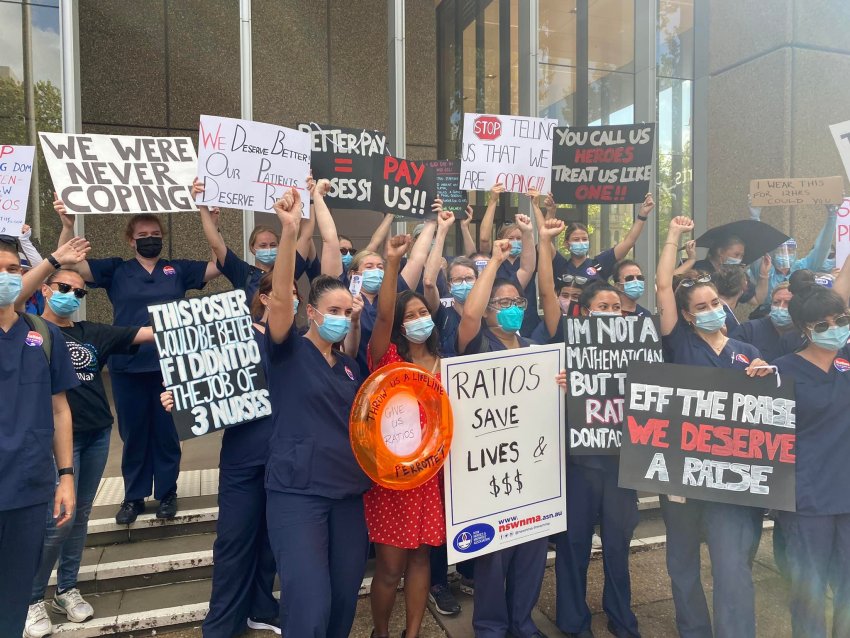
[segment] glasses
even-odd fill
[[[572,285],[583,286],[587,283],[589,279],[583,276],[567,275],[563,275],[559,277],[560,281],[567,285]]]
[[[521,297],[517,297],[515,298],[499,298],[491,299],[488,304],[489,307],[495,309],[506,309],[515,306],[521,309],[525,309],[528,303],[526,299]]]
[[[350,255],[354,256],[357,252],[357,249],[351,248],[342,248],[342,247],[338,250],[340,250],[341,255]]]
[[[695,279],[687,278],[680,281],[679,286],[682,287],[689,288],[694,286],[699,283],[709,283],[713,280],[710,274],[706,274]]]
[[[846,315],[836,316],[831,324],[829,321],[820,321],[810,326],[813,332],[818,333],[825,333],[831,326],[842,327],[850,326],[850,316]]]
[[[628,275],[623,278],[624,283],[625,282],[636,281],[645,281],[645,277],[642,275]]]
[[[59,292],[65,294],[73,290],[75,298],[82,299],[87,295],[88,290],[80,288],[76,288],[66,283],[58,282],[54,282],[51,284],[57,286]]]
[[[469,284],[473,284],[476,282],[476,278],[473,276],[469,276],[461,278],[454,278],[449,281],[450,284],[455,285],[464,284],[462,283]]]

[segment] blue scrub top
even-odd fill
[[[827,373],[797,354],[784,355],[775,361],[781,375],[787,375],[795,380],[796,414],[796,502],[798,514],[816,516],[850,514],[850,462],[850,425],[846,416],[850,410],[850,347],[841,348]]]
[[[250,264],[239,257],[228,247],[224,263],[216,261],[216,267],[230,282],[235,289],[240,289],[246,292],[246,303],[250,307],[258,289],[260,280],[266,272]],[[297,281],[308,268],[308,263],[296,250],[295,269],[295,280]]]
[[[462,354],[466,355],[508,350],[505,346],[486,325],[484,319],[482,319],[481,328],[476,336],[471,340]],[[517,335],[521,347],[526,347],[535,344],[532,340],[526,338],[521,335]]]
[[[443,298],[449,296],[449,287],[445,276],[441,269],[438,273],[436,284],[440,298]],[[424,294],[424,272],[423,272],[416,287],[416,291],[421,294]],[[408,262],[407,257],[403,257],[400,262],[400,272]]]
[[[652,314],[649,310],[637,303],[634,311],[622,311],[623,316],[639,316],[637,317],[651,316]]]
[[[743,342],[751,344],[757,348],[765,361],[771,363],[781,356],[788,353],[782,343],[783,333],[779,333],[769,317],[764,317],[759,319],[747,321],[737,326],[735,330],[729,333],[729,336]],[[797,343],[799,336],[797,330],[791,330],[792,343]]]
[[[273,427],[273,418],[270,416],[225,429],[223,435],[220,456],[220,470],[239,469],[265,465],[269,455],[269,442],[271,438]],[[259,347],[261,358],[261,363],[268,385],[270,376],[268,362],[268,355],[265,335],[254,328],[254,337]]]
[[[139,327],[150,325],[147,305],[168,302],[183,298],[188,290],[204,288],[207,262],[192,260],[158,260],[152,273],[148,272],[136,258],[125,261],[119,258],[88,260],[94,281],[86,283],[91,287],[105,289],[113,307],[114,325]],[[134,373],[159,371],[159,360],[154,342],[141,344],[135,355],[113,355],[109,361],[110,372]]]
[[[54,422],[51,396],[78,387],[79,383],[64,338],[57,326],[47,323],[51,339],[51,359],[49,365],[43,348],[41,334],[32,330],[20,316],[7,333],[0,330],[0,392],[4,398],[0,412],[0,512],[49,502],[53,498],[56,478],[53,453]]]
[[[662,337],[665,361],[671,363],[722,368],[746,369],[753,360],[761,357],[759,351],[752,345],[730,338],[719,355],[715,353],[711,346],[698,336],[692,328],[680,319],[671,333]]]
[[[461,316],[458,311],[460,309],[453,306],[449,308],[441,305],[436,314],[434,319],[436,327],[439,331],[440,347],[440,355],[445,358],[457,355],[456,348],[458,328],[461,320]]]
[[[586,258],[582,263],[577,266],[573,264],[572,260],[565,257],[557,251],[553,259],[553,270],[555,278],[558,279],[564,275],[570,274],[576,276],[586,277],[590,280],[599,279],[607,281],[613,274],[614,268],[617,262],[614,250],[612,247],[598,254],[595,258]]]
[[[282,344],[274,344],[267,331],[266,340],[269,357],[269,385],[273,414],[273,429],[265,480],[267,490],[340,499],[361,495],[371,488],[372,482],[359,466],[352,451],[349,435],[349,414],[362,381],[356,361],[337,351],[335,365],[331,367],[313,343],[292,331]]]

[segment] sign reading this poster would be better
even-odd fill
[[[35,146],[25,146],[0,145],[0,235],[9,235],[17,237],[21,235],[21,228],[25,221],[31,181]]]
[[[839,207],[837,215],[835,242],[836,254],[836,263],[837,267],[841,268],[850,254],[850,198],[845,198]]]
[[[443,210],[452,212],[457,220],[463,220],[467,218],[466,208],[468,204],[468,193],[460,189],[460,162],[456,160],[432,160],[426,162],[426,165],[434,170],[436,178],[436,184],[437,196],[443,200]]]
[[[442,359],[441,379],[449,393],[454,419],[453,441],[444,472],[448,559],[450,564],[566,531],[566,500],[564,412],[564,393],[553,379],[563,366],[564,346],[559,344]]]
[[[68,135],[60,133],[39,133],[42,148],[54,188],[71,214],[138,213],[158,213],[192,211],[197,210],[191,195],[191,185],[197,170],[197,159],[191,139],[187,137],[146,137],[99,135]]]
[[[259,347],[254,337],[251,317],[244,290],[233,291],[149,306],[148,310],[153,328],[165,387],[173,393],[174,407],[171,413],[180,439],[186,440],[268,416],[272,413]]]
[[[531,188],[543,193],[549,192],[552,173],[552,156],[553,132],[557,123],[555,119],[499,115],[485,115],[466,113],[464,117],[464,126],[462,143],[460,189],[467,191],[487,191],[496,183],[503,184],[507,193],[527,193]]]
[[[850,120],[836,124],[830,126],[830,130],[832,134],[848,177],[850,179]]]
[[[653,159],[655,123],[647,124],[600,126],[596,127],[556,127],[554,138],[554,153],[552,177],[552,192],[556,202],[572,204],[630,204],[641,203],[650,189],[653,177]]]
[[[796,449],[794,381],[783,375],[781,386],[777,387],[777,377],[750,378],[741,370],[667,364],[634,363],[629,367],[626,391],[626,420],[620,457],[619,485],[626,488],[709,501],[788,511],[795,511],[795,455]]]
[[[621,445],[624,400],[627,368],[632,361],[663,362],[662,344],[654,317],[613,317],[564,317],[564,330],[566,345],[566,367],[568,374],[567,412],[570,440],[570,455],[596,454],[618,455]]]
[[[205,115],[201,115],[199,132],[198,177],[205,183],[205,192],[199,195],[197,203],[210,206],[244,209],[262,212],[272,212],[275,201],[291,188],[299,189],[302,202],[302,217],[309,217],[309,206],[303,205],[310,200],[305,187],[310,170],[311,136],[306,133],[266,123]]]
[[[750,180],[750,191],[751,205],[755,207],[810,205],[836,204],[842,202],[844,187],[844,179],[840,176],[819,178],[790,178],[762,179]]]

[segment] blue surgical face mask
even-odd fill
[[[293,314],[297,314],[299,306],[299,301],[297,298],[293,298]]]
[[[581,241],[579,242],[569,242],[569,249],[571,254],[577,257],[582,257],[586,256],[589,250],[589,241]]]
[[[343,267],[346,272],[353,261],[354,255],[346,253],[348,254],[343,254],[341,258]]]
[[[73,314],[79,308],[81,301],[73,292],[64,293],[56,291],[55,290],[47,301],[48,305],[55,314],[61,317],[67,317]]]
[[[837,326],[830,326],[825,332],[819,333],[811,331],[811,342],[824,349],[834,351],[839,350],[845,346],[850,338],[850,325],[841,327]]]
[[[784,256],[778,256],[774,257],[774,263],[777,268],[787,269],[791,267],[791,258],[783,255]]]
[[[316,312],[323,317],[323,323],[319,324],[314,320],[321,338],[331,343],[336,343],[344,339],[350,329],[351,323],[351,319],[341,315],[322,314],[317,311]]]
[[[460,283],[452,284],[450,290],[451,296],[459,303],[463,303],[467,298],[469,293],[474,285],[470,283],[462,282]]]
[[[520,255],[522,251],[522,240],[510,240],[510,256],[515,257]]]
[[[696,328],[704,332],[710,333],[718,331],[725,325],[726,315],[725,310],[723,306],[718,306],[717,308],[694,314],[695,319],[694,324]]]
[[[524,316],[524,310],[515,305],[498,310],[496,317],[498,323],[501,329],[507,332],[518,332],[521,328]]]
[[[645,281],[635,280],[624,282],[623,290],[625,295],[632,300],[636,300],[644,294],[645,290]]]
[[[772,306],[769,315],[772,322],[775,326],[780,328],[789,326],[792,322],[788,309],[783,307]]]
[[[742,262],[742,258],[738,258],[726,257],[724,260],[724,265],[740,265]]]
[[[375,268],[373,269],[365,270],[362,274],[362,289],[371,294],[377,293],[381,287],[384,275],[384,270]]]
[[[270,265],[274,263],[277,257],[278,249],[276,248],[261,248],[256,251],[256,259],[262,263],[266,265]]]
[[[404,323],[403,325],[405,329],[405,335],[408,340],[414,343],[421,344],[428,340],[432,333],[434,328],[434,322],[430,316],[426,316]]]
[[[1,272],[0,275],[0,307],[11,305],[16,301],[22,290],[22,276],[19,274]]]

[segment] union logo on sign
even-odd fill
[[[491,141],[496,139],[501,135],[502,125],[501,121],[496,116],[479,116],[474,120],[473,127],[473,132],[480,140],[487,141]]]

